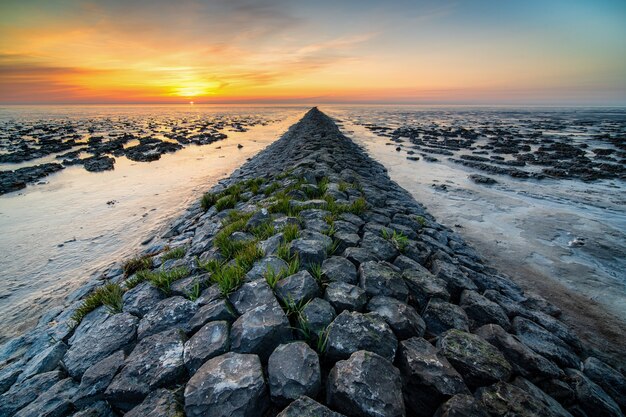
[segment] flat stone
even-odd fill
[[[343,256],[355,265],[358,266],[362,263],[370,261],[377,261],[378,259],[372,252],[364,248],[358,247],[349,247],[344,250],[342,257]]]
[[[32,358],[26,365],[17,379],[18,383],[34,375],[54,370],[59,364],[59,363],[66,353],[68,348],[66,344],[61,341],[59,341],[41,352]]]
[[[434,346],[424,339],[415,337],[400,342],[397,358],[397,364],[402,376],[404,397],[407,408],[418,416],[431,416],[440,404],[456,394],[469,394],[469,391],[461,375],[457,372],[443,355],[439,355]]]
[[[468,290],[464,290],[461,294],[460,305],[466,313],[470,321],[470,327],[474,329],[489,323],[497,324],[505,329],[510,329],[510,324],[509,320],[504,310],[499,305],[474,291]]]
[[[318,283],[308,271],[302,270],[293,275],[291,275],[280,280],[275,287],[276,296],[281,300],[283,304],[288,304],[292,303],[296,305],[300,305],[320,295],[320,289]]]
[[[281,344],[288,342],[292,340],[292,333],[289,321],[282,309],[277,304],[273,306],[266,304],[253,309],[245,313],[241,316],[233,323],[231,331],[231,349],[233,352],[246,353],[255,353],[265,362],[276,347]]]
[[[0,416],[13,416],[16,412],[35,400],[40,394],[45,392],[61,380],[62,374],[59,370],[39,374],[14,385],[5,393],[0,398]]]
[[[626,377],[616,370],[605,363],[594,357],[589,357],[584,362],[584,374],[591,380],[602,388],[608,394],[624,409],[626,409]]]
[[[193,375],[207,360],[225,353],[228,351],[230,340],[229,327],[229,323],[225,321],[214,321],[208,323],[194,334],[184,345],[184,363],[190,375]]]
[[[581,372],[575,369],[565,369],[568,384],[574,389],[576,399],[582,408],[588,415],[593,416],[621,417],[623,416],[617,403],[598,385],[588,378]]]
[[[241,315],[251,310],[265,305],[274,306],[278,306],[278,302],[272,290],[267,283],[267,282],[264,278],[253,281],[244,283],[235,291],[229,295],[229,300],[237,313]]]
[[[171,329],[145,338],[141,340],[125,361],[125,365],[106,390],[105,397],[110,404],[122,410],[129,410],[143,401],[148,394],[155,389],[179,382],[185,374],[185,369],[183,361],[184,343],[184,336],[179,329]]]
[[[268,256],[254,263],[252,268],[247,272],[244,279],[248,282],[264,279],[267,274],[271,271],[277,275],[283,272],[288,270],[289,266],[284,260],[276,256]]]
[[[423,320],[417,313],[414,308],[394,298],[383,296],[372,297],[366,307],[367,312],[374,312],[381,316],[389,325],[399,340],[407,339],[415,336],[419,337],[423,336],[426,326]]]
[[[326,258],[329,245],[325,244],[323,240],[318,240],[299,238],[294,240],[290,244],[290,255],[293,256],[297,254],[299,257],[301,265],[305,266],[316,265],[321,265]]]
[[[190,331],[189,322],[196,312],[199,307],[192,302],[180,296],[173,296],[165,299],[161,301],[149,312],[143,317],[139,323],[137,334],[139,340],[172,328],[177,328],[186,332]]]
[[[84,373],[77,391],[72,401],[77,407],[83,407],[91,404],[104,398],[104,392],[111,382],[119,370],[123,367],[125,359],[124,352],[120,350],[105,358],[88,368]]]
[[[176,397],[171,391],[164,389],[157,389],[149,394],[143,402],[124,415],[126,417],[180,417],[183,410]]]
[[[307,343],[300,341],[278,346],[270,356],[268,362],[268,376],[270,391],[272,399],[276,404],[285,405],[301,396],[316,397],[321,387],[321,373],[319,359],[317,353],[310,348]]]
[[[392,297],[404,302],[408,301],[408,289],[400,274],[395,271],[389,266],[382,263],[370,261],[361,264],[358,272],[360,285],[365,291],[367,295],[371,297],[378,296],[387,296]]]
[[[324,261],[322,265],[322,276],[329,281],[333,281],[344,282],[350,284],[357,284],[357,272],[354,264],[345,258],[340,256],[332,256]]]
[[[35,400],[31,402],[15,414],[14,417],[32,417],[36,416],[55,417],[61,417],[67,415],[72,408],[71,399],[77,389],[77,384],[69,377],[58,382],[40,394]]]
[[[339,313],[345,310],[354,311],[362,311],[367,302],[367,296],[364,290],[359,287],[342,282],[332,282],[326,287],[325,298],[333,307]]]
[[[139,317],[142,317],[155,307],[159,302],[165,298],[164,294],[148,282],[143,282],[123,294],[123,311]]]
[[[74,340],[72,344],[62,360],[69,375],[76,379],[80,379],[84,372],[91,366],[115,352],[119,350],[127,349],[134,340],[137,333],[138,319],[134,316],[128,313],[120,313],[109,317],[102,323],[91,328],[87,331],[78,339]]]
[[[276,416],[278,417],[346,417],[341,414],[334,412],[323,405],[306,396],[303,396],[294,401],[287,407]]]
[[[190,417],[256,417],[262,415],[269,406],[269,398],[261,364],[258,356],[249,354],[241,354],[230,352],[207,361],[188,382],[184,390],[185,408],[185,416]]]
[[[392,261],[399,253],[395,246],[378,234],[371,232],[365,232],[361,241],[360,246],[374,254],[377,260],[386,261]]]
[[[398,344],[397,339],[390,327],[381,317],[374,313],[364,314],[356,312],[344,311],[332,322],[328,329],[328,334],[326,355],[329,360],[334,361],[347,358],[356,351],[363,350],[374,352],[391,361],[393,360]]]
[[[409,291],[409,302],[420,312],[424,310],[431,299],[436,298],[445,301],[449,301],[450,295],[447,289],[447,283],[443,280],[436,277],[424,268],[414,268],[405,270],[402,275]]]
[[[399,371],[386,359],[374,353],[362,350],[352,354],[348,359],[337,362],[331,371],[328,378],[327,399],[328,405],[349,416],[386,417],[405,417],[405,410],[402,392],[402,385]]]
[[[454,329],[448,331],[439,338],[437,342],[437,347],[441,355],[445,356],[454,367],[463,377],[467,385],[471,388],[487,385],[499,381],[504,381],[508,379],[511,374],[512,368],[500,351],[477,335]]]
[[[432,298],[428,303],[422,315],[422,317],[426,325],[426,333],[432,335],[437,336],[451,329],[456,329],[465,331],[469,331],[469,321],[464,310],[458,306],[441,300],[437,298]]]

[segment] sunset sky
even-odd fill
[[[392,1],[215,0],[177,1],[150,0],[0,0],[0,103],[187,103],[237,102],[328,103],[557,104],[626,105],[626,0],[522,0]]]

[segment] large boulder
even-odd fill
[[[237,313],[241,315],[255,308],[265,305],[277,306],[278,303],[271,288],[270,288],[265,279],[258,279],[258,280],[247,282],[242,285],[235,291],[229,295],[229,300]]]
[[[352,354],[348,359],[337,362],[329,374],[327,392],[327,402],[329,406],[349,416],[384,417],[405,417],[405,410],[400,373],[388,360],[374,353],[366,351],[359,351]]]
[[[279,413],[277,417],[346,417],[341,414],[334,412],[323,405],[306,396],[303,396],[292,402],[283,411]]]
[[[137,332],[138,339],[140,340],[144,338],[173,328],[177,328],[186,332],[190,331],[189,323],[191,319],[197,311],[198,306],[194,303],[185,298],[178,296],[174,296],[161,301],[141,319]]]
[[[182,407],[173,392],[165,389],[158,389],[151,392],[142,403],[138,405],[123,416],[127,417],[180,417],[182,414]]]
[[[326,357],[332,361],[347,358],[356,351],[363,350],[374,352],[392,362],[397,348],[397,339],[390,327],[381,317],[374,313],[365,314],[354,312],[344,311],[334,320],[328,328]]]
[[[325,279],[329,281],[336,281],[345,282],[351,284],[357,284],[357,272],[354,264],[345,258],[340,256],[332,256],[324,261],[322,265],[322,274]]]
[[[290,244],[290,255],[293,256],[298,255],[301,263],[304,266],[317,265],[321,265],[326,258],[329,246],[325,239],[311,237],[313,238],[300,238],[293,240]],[[319,234],[321,236],[327,236]]]
[[[438,355],[436,348],[423,338],[414,337],[400,342],[397,358],[397,365],[402,375],[404,397],[407,408],[418,416],[431,416],[442,402],[456,394],[469,394],[469,391],[461,375],[457,372],[443,355]]]
[[[469,331],[469,321],[464,310],[457,305],[443,301],[437,298],[433,298],[428,303],[422,315],[422,317],[426,325],[426,332],[433,336],[437,336],[451,329],[456,329],[465,331]]]
[[[16,413],[13,417],[33,417],[37,416],[48,417],[61,417],[67,415],[72,409],[71,399],[77,389],[77,385],[70,377],[60,381],[42,393],[33,401]]]
[[[392,261],[399,253],[395,246],[378,234],[366,230],[361,241],[360,246],[374,254],[377,259],[383,261]]]
[[[256,353],[265,362],[276,347],[281,344],[288,342],[292,340],[292,332],[288,318],[278,304],[274,305],[266,304],[253,309],[240,316],[233,324],[231,330],[231,349],[234,352],[245,353]]]
[[[270,356],[268,362],[268,377],[271,396],[273,401],[280,405],[285,405],[303,395],[315,398],[320,390],[321,382],[321,372],[319,359],[317,353],[304,342],[300,341],[278,346]]]
[[[404,281],[399,273],[395,271],[389,266],[382,263],[370,261],[360,265],[359,270],[359,277],[360,285],[365,291],[367,295],[371,297],[376,296],[387,296],[396,298],[404,302],[408,301],[408,289]]]
[[[82,407],[91,404],[104,398],[104,392],[118,372],[123,367],[125,359],[124,352],[120,350],[93,365],[89,368],[84,373],[77,391],[72,401],[77,407]]]
[[[320,295],[320,291],[318,283],[309,272],[305,270],[303,270],[282,279],[276,284],[275,291],[278,298],[285,304],[304,305],[302,304]]]
[[[445,301],[449,301],[450,295],[447,289],[447,283],[443,280],[432,275],[429,271],[422,267],[414,267],[404,271],[402,275],[409,290],[409,302],[420,312],[424,310],[431,298],[439,299]]]
[[[590,416],[623,417],[618,404],[598,385],[588,378],[581,372],[575,369],[566,369],[565,372],[567,377],[567,381],[574,390],[577,401],[585,412]]]
[[[466,290],[461,293],[460,305],[466,313],[470,321],[470,327],[474,329],[486,324],[494,323],[505,329],[510,329],[510,324],[509,320],[503,309],[496,303],[479,294],[476,291]]]
[[[143,317],[147,313],[160,301],[165,298],[164,294],[148,282],[143,282],[126,292],[123,296],[123,311],[139,317]]]
[[[13,416],[15,412],[21,409],[36,399],[41,393],[45,392],[61,380],[62,373],[57,370],[36,375],[32,377],[14,385],[0,397],[0,416],[5,417]]]
[[[141,340],[125,361],[125,365],[106,390],[105,397],[113,406],[122,410],[129,410],[141,402],[152,390],[170,385],[180,381],[185,374],[183,359],[184,345],[184,336],[179,329],[171,329],[145,338]]]
[[[134,316],[128,313],[121,313],[109,317],[101,323],[95,325],[82,334],[80,338],[74,340],[64,357],[63,362],[70,376],[79,380],[82,375],[88,368],[116,351],[123,349],[127,349],[134,340],[137,333],[138,319]]]
[[[269,406],[269,398],[260,360],[257,355],[230,352],[207,361],[194,375],[187,384],[184,391],[185,413],[186,417],[254,417],[262,415]]]
[[[230,339],[228,322],[224,321],[214,321],[209,323],[204,326],[187,341],[184,346],[184,363],[190,375],[193,375],[200,367],[204,363],[209,359],[227,352],[229,347]]]
[[[547,405],[539,398],[514,385],[501,381],[486,387],[482,387],[477,390],[475,395],[482,409],[489,413],[490,416],[505,416],[528,417],[544,416],[549,417],[557,417],[559,414],[553,413]]]
[[[590,379],[605,390],[622,408],[626,410],[626,377],[616,370],[598,359],[593,357],[588,357],[584,363],[584,374]]]
[[[362,311],[367,302],[367,296],[365,292],[362,288],[342,282],[331,282],[326,288],[324,300],[327,300],[337,312],[341,312],[345,310],[352,311]]]
[[[537,353],[553,361],[562,367],[578,368],[581,362],[565,342],[539,325],[529,320],[519,317],[515,317],[512,322],[512,329],[520,341]]]
[[[377,313],[387,322],[394,332],[399,340],[402,340],[417,336],[421,337],[424,333],[426,325],[422,319],[417,313],[414,308],[394,298],[383,296],[372,297],[366,307],[366,311]]]
[[[438,339],[437,344],[440,353],[448,359],[448,360],[463,377],[468,386],[471,388],[487,385],[499,381],[504,381],[508,380],[512,370],[511,366],[499,350],[477,335],[454,329],[445,333]]]
[[[336,317],[335,311],[328,301],[319,298],[315,298],[308,302],[303,308],[300,313],[300,317],[303,323],[313,340],[317,340],[318,336],[325,330]]]

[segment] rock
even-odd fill
[[[329,302],[320,298],[314,298],[306,304],[300,312],[300,316],[313,340],[316,341],[321,332],[325,331],[325,330],[335,318],[336,314],[334,309]]]
[[[126,417],[180,417],[182,414],[182,407],[179,403],[175,395],[171,391],[164,389],[157,389],[149,394],[143,402],[124,415]]]
[[[214,321],[207,324],[194,334],[192,338],[185,343],[184,348],[184,363],[190,375],[193,375],[201,365],[211,358],[218,356],[227,352],[229,347],[229,324],[225,321]]]
[[[536,294],[532,293],[526,293],[526,296],[522,303],[524,306],[530,310],[538,310],[546,314],[550,315],[554,317],[560,317],[562,313],[560,309],[549,302],[544,298]]]
[[[64,356],[68,348],[66,344],[60,341],[47,348],[32,358],[26,365],[17,379],[18,383],[34,375],[54,370]]]
[[[452,397],[438,408],[433,417],[489,417],[481,408],[473,396],[465,394],[458,394]]]
[[[425,339],[415,337],[400,342],[397,358],[397,365],[402,375],[404,397],[407,408],[418,416],[431,416],[442,402],[456,394],[470,394],[461,376],[452,366],[444,356],[438,355],[436,349]]]
[[[243,314],[258,307],[266,305],[273,306],[278,306],[278,303],[271,288],[270,288],[265,279],[260,279],[258,280],[244,283],[244,284],[231,294],[229,296],[229,300],[232,304],[238,314]]]
[[[108,404],[104,401],[100,401],[76,413],[71,415],[71,417],[116,417]]]
[[[373,253],[368,250],[364,248],[358,247],[348,247],[343,251],[343,256],[355,265],[358,266],[362,263],[369,261],[377,261],[378,259]]]
[[[521,377],[516,377],[512,384],[517,387],[525,391],[535,399],[540,401],[545,407],[549,411],[549,415],[557,417],[572,417],[572,415],[567,411],[555,400],[529,381]]]
[[[362,311],[367,302],[367,297],[364,290],[356,286],[341,282],[332,282],[326,287],[325,298],[334,308],[339,313],[345,310],[354,311]]]
[[[232,323],[237,318],[237,314],[235,313],[234,309],[226,299],[219,299],[205,305],[198,309],[194,316],[190,319],[189,326],[191,333],[195,333],[208,322],[219,321],[225,321]]]
[[[575,369],[566,369],[565,372],[567,377],[567,381],[574,390],[576,398],[582,408],[588,415],[593,416],[623,417],[618,404],[599,386],[581,372]]]
[[[80,385],[72,401],[78,407],[83,407],[103,399],[105,391],[117,373],[124,364],[125,357],[124,352],[120,350],[105,358],[88,368],[83,375]]]
[[[492,185],[497,183],[497,181],[490,177],[485,176],[478,174],[472,174],[467,177],[470,179],[474,182],[478,184],[488,185]]]
[[[308,271],[303,270],[282,279],[276,284],[275,289],[277,297],[281,300],[284,305],[289,304],[301,305],[311,299],[320,295],[320,290],[316,280]]]
[[[370,261],[361,264],[359,268],[359,279],[360,285],[365,291],[367,295],[371,297],[378,296],[387,296],[392,297],[404,302],[408,301],[408,289],[400,274],[395,271],[390,267],[382,263]]]
[[[468,386],[471,388],[487,385],[499,381],[508,380],[512,370],[510,365],[499,350],[478,336],[473,334],[454,329],[446,332],[438,339],[437,344],[440,353],[448,359],[448,360],[463,377]]]
[[[333,239],[338,243],[336,250],[337,253],[343,253],[347,248],[352,247],[356,247],[359,243],[361,239],[358,234],[354,233],[349,233],[342,231],[338,231],[333,235]]]
[[[290,244],[290,255],[293,256],[298,254],[302,266],[321,265],[326,258],[327,250],[329,246],[325,244],[323,240],[318,240],[299,238],[294,240]]]
[[[508,297],[494,290],[486,290],[483,295],[488,299],[498,304],[505,312],[509,318],[512,318],[519,315],[524,316],[526,313],[526,308],[519,303]]]
[[[316,352],[311,349],[305,342],[300,341],[278,346],[270,356],[268,362],[268,374],[269,386],[272,399],[276,404],[285,405],[303,395],[313,398],[317,396],[321,386],[321,373],[319,359]]]
[[[420,312],[424,310],[431,298],[436,298],[445,301],[449,301],[450,295],[447,289],[447,283],[443,280],[436,277],[424,268],[419,269],[413,268],[404,271],[402,275],[409,292],[409,302]]]
[[[512,329],[520,341],[537,353],[553,361],[563,367],[579,367],[580,361],[567,345],[566,343],[542,327],[529,320],[519,317],[515,317],[512,322]]]
[[[283,272],[288,270],[289,266],[284,260],[275,256],[268,256],[254,263],[253,267],[246,273],[245,278],[246,282],[251,282],[259,280],[264,280],[268,272],[271,271],[277,275]]]
[[[505,329],[510,329],[510,323],[506,314],[500,306],[474,291],[466,290],[461,293],[460,305],[466,313],[470,321],[470,327],[474,329],[486,324],[494,323]]]
[[[475,333],[500,350],[504,355],[507,360],[512,366],[514,372],[526,377],[533,377],[538,376],[555,378],[561,376],[562,372],[553,362],[539,355],[522,343],[514,336],[506,332],[503,328],[496,324],[488,324],[477,329]]]
[[[269,406],[269,399],[264,379],[262,366],[258,356],[249,354],[241,354],[230,352],[207,361],[188,382],[184,390],[185,408],[185,416],[190,417],[254,417],[262,415]]]
[[[397,339],[390,327],[381,317],[376,314],[363,314],[356,312],[344,311],[332,322],[328,329],[328,334],[326,355],[329,360],[334,361],[347,358],[353,353],[359,350],[364,350],[376,353],[390,361],[394,358],[397,346]]]
[[[303,396],[294,401],[280,413],[276,417],[346,417],[341,414],[335,412],[306,396]]]
[[[405,410],[402,392],[402,386],[399,371],[386,359],[374,353],[361,350],[352,354],[348,359],[337,362],[328,377],[327,400],[328,405],[349,416],[386,417],[405,417]]]
[[[283,244],[285,239],[283,233],[279,233],[265,240],[259,242],[258,246],[263,252],[267,256],[276,255],[281,244]]]
[[[246,225],[246,229],[251,229],[262,225],[267,222],[271,221],[271,215],[266,208],[262,208],[257,211],[251,216]]]
[[[371,299],[367,305],[366,310],[369,312],[374,312],[381,316],[389,325],[399,340],[402,340],[417,336],[421,337],[424,333],[426,325],[422,319],[412,307],[394,298],[382,296],[376,296]]]
[[[155,307],[155,305],[165,298],[164,294],[148,282],[143,282],[126,292],[123,296],[123,311],[139,317],[142,317]]]
[[[195,301],[196,304],[202,307],[222,298],[222,294],[218,284],[213,284],[203,290],[200,295]]]
[[[503,382],[499,382],[491,386],[479,388],[475,395],[482,409],[488,412],[490,416],[517,416],[521,417],[550,416],[555,416],[558,414],[553,414],[540,399],[533,396],[522,389],[510,384]]]
[[[266,304],[253,309],[245,313],[241,316],[233,323],[231,331],[231,349],[233,352],[246,353],[256,353],[264,363],[277,346],[292,340],[292,333],[289,321],[282,309],[277,305],[272,305]]]
[[[469,321],[464,310],[458,306],[433,297],[428,303],[422,315],[422,317],[426,325],[426,332],[431,335],[437,336],[451,329],[456,329],[465,331],[469,331]]]
[[[457,267],[454,265],[438,259],[432,262],[431,270],[433,274],[447,283],[447,288],[453,298],[458,298],[463,290],[476,290],[478,289],[472,280]]]
[[[17,361],[9,364],[3,367],[0,371],[0,394],[5,393],[16,381],[22,371],[24,364],[22,361]]]
[[[192,302],[180,296],[174,296],[161,301],[149,312],[143,317],[139,323],[137,334],[139,340],[171,328],[177,328],[186,332],[190,331],[189,322],[196,312],[199,307]]]
[[[584,362],[584,374],[591,380],[602,388],[608,394],[624,409],[626,409],[626,378],[619,372],[598,359],[593,357],[589,357]]]
[[[6,417],[13,416],[16,412],[35,400],[41,394],[47,391],[53,386],[60,381],[62,376],[59,370],[39,374],[14,385],[5,393],[0,398],[0,416]]]
[[[345,258],[338,256],[332,256],[324,261],[322,265],[322,275],[326,280],[344,282],[350,284],[357,284],[357,273],[354,264]]]
[[[557,319],[549,315],[539,311],[529,311],[527,310],[522,313],[523,317],[535,322],[566,343],[576,351],[578,352],[582,351],[582,344],[578,338],[570,329]]]
[[[384,261],[392,261],[399,253],[395,246],[378,234],[371,232],[365,232],[360,244],[361,248],[373,253],[377,260]]]
[[[191,295],[195,293],[198,297],[199,295],[199,290],[205,287],[209,282],[209,274],[205,274],[198,275],[192,275],[178,280],[173,282],[170,286],[170,291],[171,295],[175,296],[179,296],[187,298],[191,298]],[[194,292],[198,290],[198,294]]]
[[[64,365],[69,375],[78,380],[88,368],[117,351],[125,349],[134,341],[137,332],[138,320],[137,318],[128,313],[121,313],[109,317],[102,323],[91,328],[87,331],[79,338],[73,341],[63,360]]]
[[[18,417],[32,417],[36,416],[47,417],[59,417],[67,415],[72,408],[72,405],[70,400],[76,391],[77,387],[76,383],[71,378],[67,378],[58,382],[37,397],[34,401],[30,402],[13,416]]]
[[[170,385],[180,381],[185,374],[185,369],[183,361],[184,343],[184,336],[179,329],[172,329],[149,336],[140,341],[125,361],[125,365],[106,390],[105,397],[110,404],[122,410],[129,410],[141,402],[152,390]]]

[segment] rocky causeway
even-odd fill
[[[314,108],[279,139],[201,197],[156,241],[132,259],[123,260],[70,296],[66,305],[46,312],[35,329],[0,346],[0,416],[278,416],[282,417],[509,416],[623,416],[626,409],[626,367],[587,347],[559,318],[561,311],[542,296],[522,290],[518,284],[486,263],[458,233],[438,223],[411,195],[388,178],[386,169],[340,132],[331,118]],[[113,163],[102,151],[83,163],[86,169],[105,169]],[[602,170],[595,168],[575,175],[601,175]],[[144,139],[137,147],[162,146]],[[483,164],[482,159],[465,157],[463,161]]]

